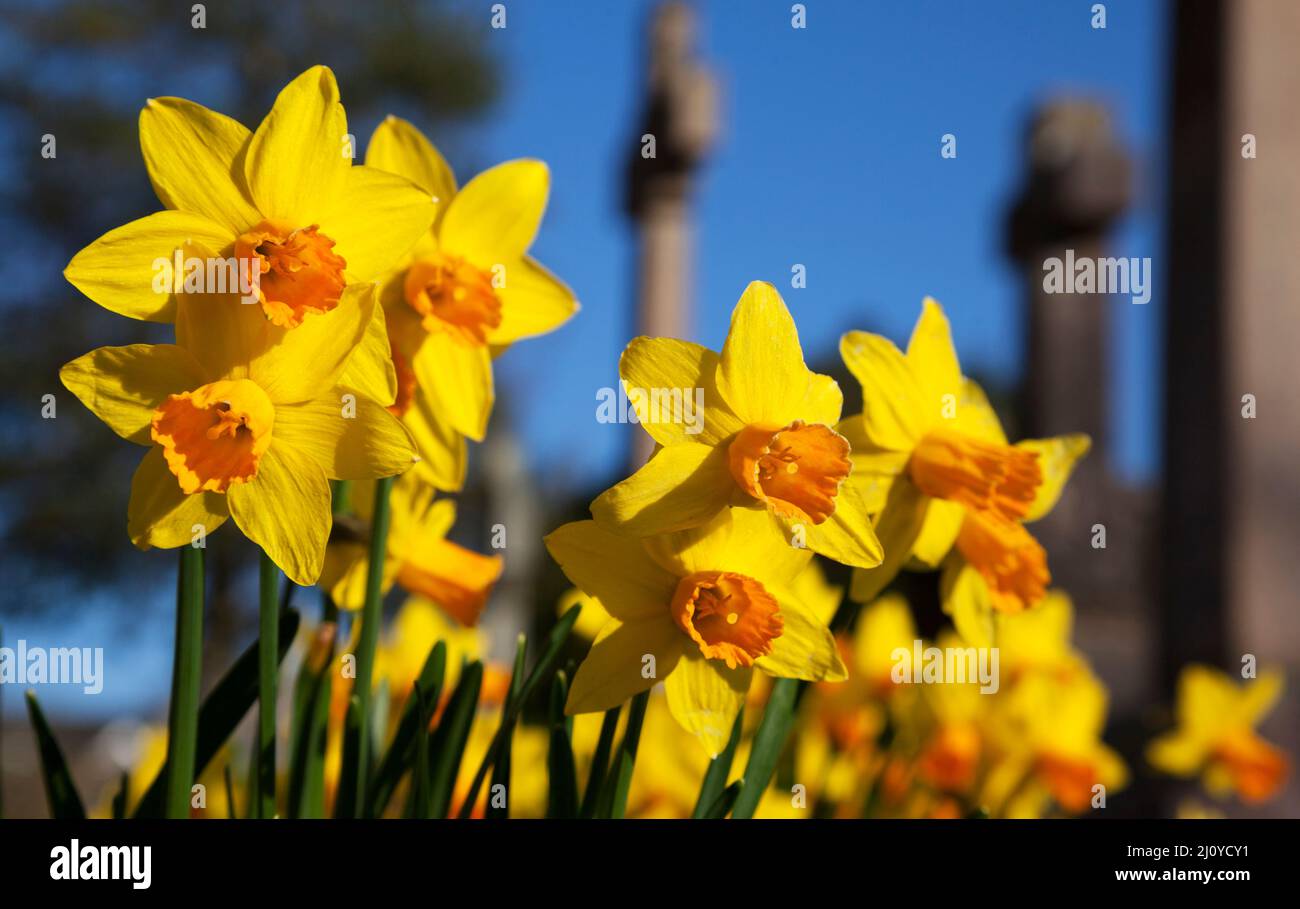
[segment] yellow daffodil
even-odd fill
[[[998,715],[993,724],[995,738],[1005,753],[1002,763],[984,790],[989,802],[1003,804],[1001,813],[1011,816],[1038,816],[1047,797],[1069,815],[1089,809],[1103,792],[1107,798],[1126,784],[1128,774],[1122,759],[1100,739],[1105,724],[1108,698],[1104,686],[1088,671],[1064,677],[1040,673],[1022,678],[998,702]]]
[[[399,473],[411,465],[416,454],[408,432],[384,407],[339,382],[369,327],[376,305],[373,284],[346,288],[337,306],[290,331],[274,325],[233,296],[183,295],[177,318],[177,344],[100,348],[62,367],[62,383],[119,436],[149,448],[133,480],[128,513],[128,533],[138,548],[172,548],[196,542],[196,534],[212,532],[229,517],[297,584],[314,585],[321,571],[331,524],[330,479],[367,479]]]
[[[1048,591],[1041,604],[1035,609],[1003,616],[998,628],[998,643],[1001,670],[1012,683],[1022,675],[1038,672],[1052,674],[1064,679],[1076,672],[1088,672],[1086,663],[1071,642],[1073,619],[1073,603],[1063,591],[1053,589]]]
[[[140,114],[140,142],[150,180],[165,209],[110,231],[75,256],[64,272],[68,280],[103,307],[138,320],[173,321],[178,294],[156,288],[154,263],[184,249],[252,265],[257,276],[256,301],[268,321],[292,329],[337,307],[347,286],[376,279],[425,233],[438,211],[429,194],[398,175],[352,164],[352,143],[334,75],[327,67],[313,66],[283,88],[270,112],[253,133],[236,121],[185,99],[165,97],[150,100]],[[382,342],[382,321],[375,332]]]
[[[926,783],[946,793],[965,794],[971,790],[986,749],[981,723],[990,705],[990,696],[981,693],[979,681],[944,681],[921,685],[922,698],[933,725],[917,761],[917,772]],[[951,633],[940,636],[937,642],[939,648],[959,647],[960,643]]]
[[[461,625],[474,626],[503,569],[502,557],[482,555],[445,539],[455,520],[455,504],[449,499],[434,499],[434,488],[412,471],[397,479],[390,494],[390,522],[384,566],[382,592],[387,593],[395,582],[411,593],[427,597]],[[339,522],[328,548],[321,583],[341,609],[356,610],[363,606],[369,565],[367,532],[373,514],[374,486],[360,483],[353,491],[354,521]]]
[[[699,526],[728,506],[747,506],[772,513],[789,540],[845,564],[867,568],[880,564],[882,554],[860,492],[851,478],[850,443],[833,428],[840,417],[843,397],[835,380],[807,369],[793,320],[778,292],[768,283],[752,282],[736,305],[721,355],[693,343],[665,338],[637,338],[630,343],[620,360],[620,373],[641,424],[661,448],[637,473],[610,489],[592,503],[594,519],[625,534],[645,536]]]
[[[879,512],[876,528],[885,550],[885,563],[875,572],[856,572],[851,596],[868,602],[904,567],[934,568],[943,564],[942,590],[944,605],[962,636],[976,644],[989,644],[993,633],[991,615],[1028,609],[1042,600],[1050,580],[1045,551],[1022,525],[1042,517],[1055,505],[1075,463],[1090,447],[1086,435],[1070,435],[1009,445],[994,412],[976,383],[962,377],[946,317],[938,303],[927,297],[905,354],[885,338],[864,332],[848,332],[841,340],[841,356],[863,387],[864,413],[841,422],[838,431],[850,440],[855,473],[862,475],[870,511]]]
[[[1209,792],[1218,796],[1235,791],[1245,802],[1265,801],[1278,792],[1289,773],[1290,762],[1287,754],[1258,736],[1254,728],[1273,707],[1282,693],[1283,681],[1279,672],[1267,672],[1244,686],[1237,686],[1227,674],[1207,666],[1193,665],[1183,669],[1178,683],[1175,730],[1151,742],[1147,752],[1148,761],[1159,770],[1181,777],[1200,775]]]
[[[572,582],[599,601],[614,618],[600,632],[573,681],[565,711],[571,714],[606,710],[663,680],[672,715],[714,755],[723,748],[747,693],[754,668],[770,676],[839,681],[847,675],[828,629],[788,589],[812,555],[767,532],[769,517],[761,511],[726,509],[704,527],[642,540],[617,535],[591,520],[566,524],[545,538],[548,549]]]
[[[386,278],[382,295],[394,357],[399,373],[408,370],[416,388],[406,417],[429,463],[423,469],[440,489],[455,490],[464,481],[465,437],[483,439],[494,398],[492,358],[517,340],[554,331],[580,308],[571,290],[527,254],[542,219],[549,191],[549,170],[543,162],[525,159],[506,162],[478,175],[458,191],[453,172],[437,149],[410,123],[390,115],[374,132],[367,148],[366,165],[406,177],[440,201],[437,219]]]

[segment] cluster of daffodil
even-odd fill
[[[151,99],[140,114],[140,138],[146,168],[163,210],[110,231],[75,255],[64,273],[70,282],[104,308],[131,318],[175,325],[175,343],[100,348],[67,364],[60,373],[64,385],[117,434],[147,448],[131,485],[128,536],[138,546],[182,549],[176,664],[167,759],[168,813],[184,813],[182,799],[207,755],[196,756],[198,659],[201,650],[202,554],[208,536],[229,518],[263,552],[259,681],[263,720],[258,751],[271,757],[255,779],[273,814],[278,568],[297,586],[321,585],[328,595],[326,627],[333,628],[338,609],[361,610],[348,655],[361,679],[357,720],[366,728],[382,598],[394,584],[472,627],[502,569],[501,557],[480,555],[445,539],[456,517],[453,502],[434,495],[459,491],[467,475],[467,439],[483,440],[494,401],[492,361],[517,340],[552,331],[579,309],[572,291],[528,255],[548,200],[549,172],[539,160],[516,160],[497,166],[459,187],[445,159],[415,127],[392,116],[379,125],[358,165],[336,81],[328,68],[314,67],[287,84],[256,131],[183,98]],[[360,778],[365,779],[369,737],[361,734]]]
[[[169,726],[113,797],[112,814],[277,816],[1038,816],[1096,809],[1127,780],[1126,766],[1102,741],[1108,694],[1071,643],[1072,605],[1051,583],[1046,552],[1026,527],[1053,508],[1090,440],[1080,435],[1010,443],[980,388],[962,374],[943,309],[927,298],[905,352],[883,337],[855,330],[841,338],[840,356],[861,385],[864,412],[845,416],[839,384],[807,368],[793,318],[773,286],[755,281],[742,293],[720,353],[682,340],[637,337],[621,355],[621,379],[655,450],[647,464],[591,502],[591,518],[555,529],[545,544],[575,587],[530,669],[523,636],[512,667],[488,663],[478,622],[503,562],[448,541],[471,441],[484,439],[494,399],[492,360],[514,341],[554,330],[578,309],[572,292],[527,254],[547,203],[548,169],[536,160],[503,163],[458,188],[448,163],[415,127],[391,116],[376,129],[358,166],[333,74],[317,66],[290,82],[256,131],[186,100],[151,99],[139,118],[144,160],[163,210],[111,231],[72,258],[66,277],[99,305],[131,318],[175,324],[175,343],[98,349],[63,367],[62,382],[119,435],[148,449],[132,481],[127,530],[137,547],[181,548],[175,669]],[[1287,758],[1252,731],[1281,688],[1272,675],[1241,690],[1208,668],[1191,667],[1182,680],[1176,730],[1151,744],[1152,765],[1255,800],[1271,796],[1287,773]],[[260,637],[211,695],[198,732],[204,545],[228,516],[262,552]],[[953,626],[935,641],[941,652],[999,654],[992,678],[928,678],[909,604],[886,589],[901,571],[939,571],[940,601]],[[300,647],[288,736],[276,733],[277,666],[297,633],[297,615],[281,601],[279,571],[295,584],[323,588],[325,616]],[[236,782],[226,743],[256,693],[260,714],[253,752]],[[703,395],[702,423],[660,405],[674,394]],[[825,579],[816,556],[853,570],[848,599]],[[408,594],[390,630],[382,634],[382,601],[395,585]],[[591,641],[575,672],[558,668],[567,637]],[[193,782],[226,786],[224,801],[195,796]],[[215,287],[223,263],[249,282]],[[544,725],[521,720],[540,700],[547,702]],[[289,740],[288,761],[275,760],[279,739]]]

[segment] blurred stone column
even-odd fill
[[[1111,689],[1113,713],[1118,717],[1133,717],[1152,699],[1151,640],[1155,621],[1151,497],[1143,490],[1121,485],[1108,468],[1108,419],[1114,369],[1108,351],[1108,294],[1046,292],[1045,263],[1052,259],[1095,259],[1126,252],[1108,249],[1108,233],[1130,204],[1134,184],[1132,161],[1114,133],[1108,111],[1096,101],[1064,98],[1044,105],[1032,116],[1025,139],[1025,178],[1008,214],[1006,241],[1008,254],[1023,268],[1026,299],[1026,377],[1018,418],[1020,425],[1007,428],[1012,439],[1085,432],[1094,440],[1092,450],[1078,467],[1058,505],[1032,530],[1048,551],[1053,585],[1070,593],[1077,610],[1076,638]],[[1095,526],[1105,527],[1106,549],[1092,547]],[[1139,748],[1137,731],[1119,733],[1134,740],[1122,744],[1131,753]]]
[[[690,197],[694,174],[712,144],[717,130],[717,91],[713,77],[695,58],[695,16],[690,6],[682,2],[666,2],[654,9],[649,30],[647,97],[628,173],[626,206],[639,231],[636,334],[683,338],[689,333],[690,296],[692,283]],[[645,432],[636,426],[630,464],[634,470],[647,461],[654,444]]]
[[[1300,553],[1300,468],[1300,263],[1295,255],[1300,242],[1300,121],[1295,116],[1294,96],[1300,88],[1300,5],[1259,0],[1174,4],[1173,102],[1168,245],[1169,301],[1166,330],[1164,671],[1169,694],[1178,669],[1189,660],[1210,660],[1238,675],[1244,653],[1287,671],[1289,691],[1264,730],[1295,754],[1300,747]],[[1300,809],[1300,792],[1293,777],[1285,797],[1263,808],[1262,812],[1294,817]],[[1252,396],[1257,416],[1244,417],[1245,395]]]

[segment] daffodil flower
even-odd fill
[[[394,584],[436,603],[450,618],[465,626],[475,625],[504,566],[500,555],[484,556],[445,539],[455,520],[455,503],[449,499],[434,499],[434,489],[412,471],[397,479],[390,496],[390,521],[385,562],[382,575],[382,592],[386,594]],[[373,513],[373,485],[354,487],[352,503],[358,519],[347,528],[339,521],[328,548],[321,583],[339,607],[353,611],[363,606],[369,564],[368,543],[353,527],[368,527]]]
[[[352,165],[353,149],[335,78],[328,68],[316,65],[283,88],[270,112],[253,133],[235,120],[182,98],[151,98],[139,116],[140,142],[150,180],[165,209],[110,231],[75,256],[65,271],[68,280],[103,307],[138,320],[174,321],[177,295],[155,291],[152,264],[160,257],[167,260],[187,244],[253,264],[259,276],[258,301],[267,319],[282,327],[294,327],[337,306],[344,286],[377,278],[425,232],[437,212],[433,199],[406,179],[368,167]]]
[[[700,526],[731,505],[757,509],[772,515],[786,539],[847,565],[868,568],[879,564],[883,556],[860,491],[851,475],[850,442],[833,428],[841,416],[842,396],[836,381],[807,369],[792,317],[773,286],[755,281],[748,286],[732,314],[731,325],[720,355],[699,345],[674,339],[638,337],[622,354],[619,371],[642,426],[661,447],[643,468],[596,499],[591,508],[594,519],[624,534],[645,536]],[[693,412],[697,394],[703,403],[702,413]]]
[[[1281,674],[1269,671],[1244,686],[1237,686],[1228,675],[1208,666],[1192,665],[1183,669],[1178,682],[1175,730],[1151,742],[1146,755],[1151,764],[1161,771],[1184,778],[1200,775],[1210,793],[1220,795],[1235,791],[1247,802],[1263,802],[1278,792],[1289,773],[1289,756],[1257,735],[1255,727],[1277,702],[1284,686]]]
[[[994,632],[992,615],[1028,609],[1043,600],[1050,580],[1045,550],[1022,525],[1043,517],[1055,505],[1075,464],[1090,448],[1086,435],[1072,435],[1010,444],[980,387],[961,374],[947,319],[938,303],[927,297],[905,354],[879,335],[855,331],[841,338],[841,357],[863,387],[864,413],[844,420],[837,429],[851,442],[854,471],[861,477],[869,510],[879,515],[875,526],[886,554],[880,569],[855,573],[850,596],[861,602],[872,600],[902,567],[945,568],[941,583],[944,606],[962,636],[974,644],[989,644]]]
[[[184,295],[178,314],[177,343],[99,348],[62,367],[62,383],[117,434],[149,449],[134,476],[128,510],[128,533],[138,548],[190,546],[199,534],[211,533],[229,517],[298,585],[314,585],[321,570],[331,523],[330,479],[369,479],[404,472],[417,456],[413,442],[401,423],[377,403],[339,382],[372,321],[376,302],[373,284],[345,288],[337,306],[291,331],[274,325],[236,297]]]
[[[439,489],[458,490],[464,478],[465,437],[482,441],[494,400],[492,359],[514,341],[554,331],[580,308],[571,290],[527,254],[541,222],[549,191],[549,171],[544,162],[524,159],[507,162],[479,174],[458,190],[453,172],[437,149],[412,124],[390,115],[374,132],[367,148],[366,165],[406,177],[439,200],[438,217],[386,278],[382,295],[397,370],[409,369],[417,387],[408,421],[427,457],[426,473]]]
[[[808,550],[792,547],[767,530],[769,518],[762,512],[739,509],[724,512],[704,527],[642,540],[617,534],[590,520],[564,525],[545,538],[548,549],[572,582],[599,602],[613,618],[600,632],[573,680],[565,712],[571,714],[607,710],[663,680],[673,716],[715,756],[724,746],[747,693],[754,670],[776,677],[837,681],[847,675],[828,628],[790,592],[790,585],[812,557]]]
[[[1032,673],[1017,681],[1004,697],[1000,697],[989,728],[1001,752],[1000,761],[986,782],[984,793],[987,803],[1002,805],[1002,814],[1015,817],[1038,816],[1053,803],[1072,815],[1088,810],[1100,792],[1111,794],[1127,784],[1128,772],[1122,759],[1101,740],[1107,713],[1107,692],[1099,680],[1086,668],[1070,674]]]

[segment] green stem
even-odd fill
[[[166,817],[171,818],[188,818],[194,778],[202,652],[204,581],[204,549],[189,545],[181,547],[178,586],[176,630],[168,741],[168,776],[166,794]]]
[[[390,519],[390,493],[394,478],[377,479],[374,501],[365,599],[361,619],[361,628],[356,657],[355,687],[357,714],[355,729],[359,730],[355,766],[355,817],[366,817],[365,803],[369,789],[370,711],[372,696],[371,688],[375,655],[382,616],[382,583]]]
[[[759,728],[756,733],[740,791],[732,810],[732,818],[751,818],[771,780],[779,757],[793,725],[802,684],[798,679],[780,678],[774,682]]]
[[[273,818],[276,813],[276,713],[278,682],[278,643],[280,570],[264,551],[259,563],[259,702],[257,748],[258,762],[256,816],[265,819]]]

